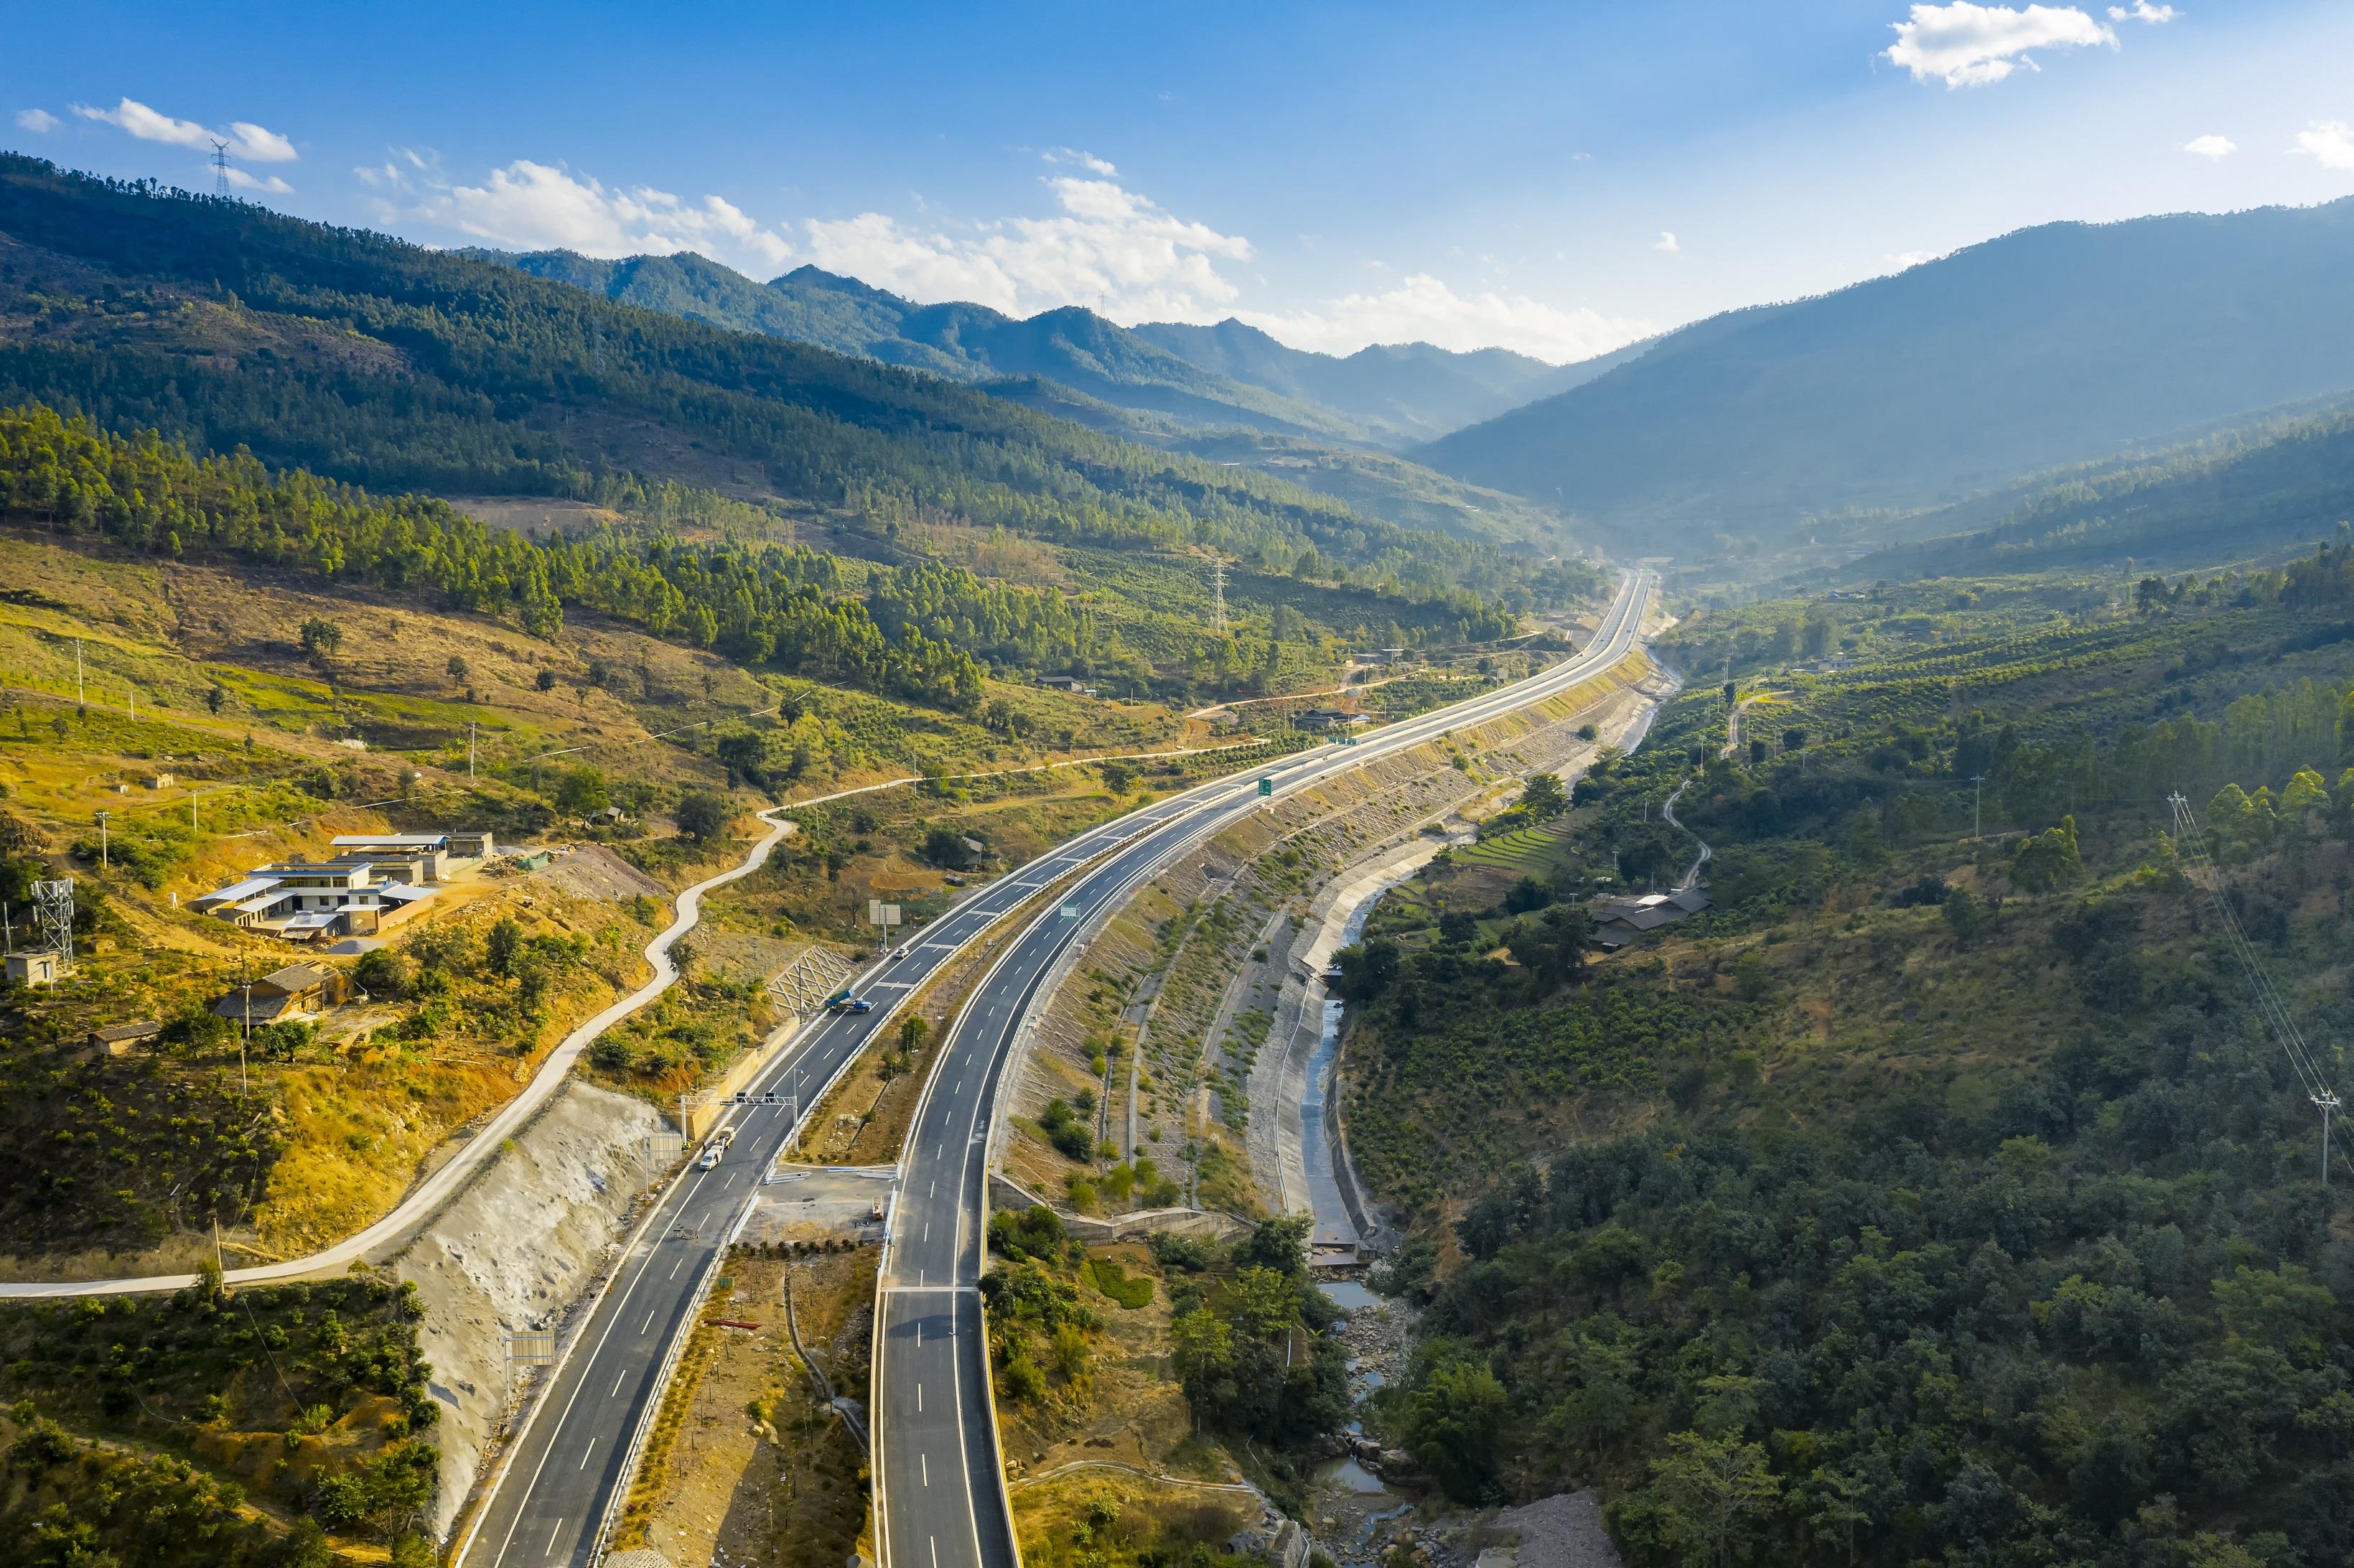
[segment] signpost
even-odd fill
[[[1273,781],[1271,778],[1263,777],[1258,780],[1257,792],[1260,798],[1264,799],[1271,797],[1273,790]]]
[[[878,927],[883,948],[886,953],[890,946],[890,928],[902,924],[901,906],[895,903],[885,903],[879,899],[870,898],[868,902],[868,921]]]

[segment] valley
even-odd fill
[[[1354,17],[1094,16],[729,13],[694,24],[472,17],[466,46],[324,12],[275,40],[227,14],[239,69],[174,86],[205,50],[160,12],[71,49],[37,16],[0,182],[0,1561],[75,1568],[2319,1568],[2354,1556],[2337,1512],[2354,1424],[2354,1245],[2340,1091],[2354,874],[2354,540],[2348,446],[2349,203],[2334,17],[1937,2],[1850,15],[1754,8]]]

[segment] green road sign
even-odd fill
[[[1258,782],[1258,793],[1261,798],[1267,798],[1272,796],[1273,783],[1271,778],[1262,778]]]

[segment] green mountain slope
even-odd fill
[[[1775,535],[1845,511],[1931,507],[1999,486],[2020,472],[2105,456],[2120,447],[2354,386],[2354,314],[2343,282],[2354,260],[2354,198],[2315,207],[2163,217],[2104,226],[2062,223],[2019,232],[1901,273],[1796,303],[1731,313],[1669,336],[1638,358],[1578,387],[1446,438],[1411,454],[1431,465],[1689,546],[1715,528]]]
[[[1213,546],[1235,556],[1289,563],[1310,549],[1325,567],[1432,591],[1500,581],[1508,564],[1482,546],[1368,518],[1329,498],[1261,475],[1105,437],[964,387],[779,339],[720,331],[482,261],[290,219],[250,207],[98,181],[9,155],[0,159],[0,402],[43,401],[117,429],[153,428],[201,451],[249,447],[261,460],[388,492],[588,496],[620,472],[687,482],[755,503],[886,535],[903,520],[952,521],[1101,545]]]
[[[2341,520],[2354,515],[2354,409],[2337,408],[2317,416],[2264,422],[2089,474],[2070,474],[2034,490],[1989,526],[1944,534],[1935,525],[1964,509],[1944,509],[1917,519],[1931,537],[1890,546],[1851,563],[1838,575],[1850,579],[2119,566],[2129,559],[2145,567],[2203,567],[2253,558],[2337,535]]]
[[[1420,1342],[1373,1405],[1384,1432],[1465,1504],[1593,1487],[1633,1568],[1713,1562],[1780,1564],[2340,1563],[2354,1547],[2336,1502],[2353,1467],[2322,1434],[2354,1330],[2346,1248],[2318,1164],[2319,1118],[2261,1013],[2274,1005],[2318,1034],[2341,1016],[2346,919],[2332,888],[2354,877],[2354,816],[2336,718],[2354,684],[2348,553],[2333,549],[2277,573],[2215,577],[2151,615],[2112,616],[2097,581],[1955,578],[1876,592],[1871,606],[1787,600],[1735,613],[1742,627],[1865,612],[1873,630],[1848,669],[1752,685],[1736,721],[1712,677],[1667,702],[1645,747],[1584,777],[1550,843],[1514,832],[1439,859],[1375,907],[1362,948],[1339,955],[1350,1030],[1341,1080],[1352,1165],[1373,1192],[1407,1211],[1409,1236],[1374,1281],[1421,1299]],[[1691,864],[1695,836],[1711,845],[1712,910],[1601,957],[1583,948],[1597,879],[1634,891]],[[1668,656],[1710,672],[1734,629],[1703,612],[1675,629]],[[2179,789],[2199,805],[2218,888],[2166,802]],[[2257,991],[2239,965],[2253,952],[2278,991]],[[2342,1072],[2334,1039],[2315,1047],[2322,1075]]]

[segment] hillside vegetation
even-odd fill
[[[2036,487],[1990,525],[1951,535],[1938,525],[1946,514],[1934,512],[1915,521],[1926,539],[1868,554],[1833,574],[1840,580],[2072,569],[2111,564],[2176,569],[2205,564],[2225,550],[2245,561],[2335,535],[2354,507],[2354,413],[2335,408],[2321,414],[2266,422]]]
[[[2354,683],[2342,551],[2329,550],[2287,571],[2210,580],[2139,615],[2097,609],[2063,626],[1993,591],[1933,649],[1678,698],[1644,749],[1581,781],[1554,850],[1526,853],[1520,881],[1444,863],[1384,908],[1344,968],[1352,1000],[1347,1122],[1360,1171],[1414,1216],[1415,1236],[1384,1281],[1429,1303],[1413,1375],[1378,1403],[1382,1427],[1466,1499],[1601,1485],[1615,1531],[1635,1562],[2337,1562],[2352,1547],[2329,1500],[2346,1478],[2334,1423],[2354,1373],[2354,1267],[2329,1192],[2319,1182],[2317,1118],[2257,1011],[2163,800],[2179,788],[2200,812],[2234,915],[2334,1075],[2343,1004],[2338,939],[2354,873],[2354,780],[2343,714]],[[1713,911],[1605,958],[1585,953],[1584,897],[1599,885],[1672,881],[1696,853],[1692,833],[1712,843]],[[1658,803],[1685,779],[1681,832],[1661,822]],[[1727,695],[1747,697],[1730,754]],[[1918,585],[1956,598],[2005,584]]]
[[[120,432],[152,428],[198,450],[227,453],[242,445],[264,461],[383,491],[596,497],[632,477],[685,482],[760,506],[781,523],[824,517],[885,536],[893,525],[928,518],[1125,546],[1207,546],[1288,572],[1307,550],[1366,582],[1428,595],[1501,586],[1513,571],[1492,549],[1372,521],[1327,498],[1266,477],[1119,441],[951,383],[772,338],[722,331],[474,260],[282,217],[254,207],[99,181],[9,154],[0,173],[0,402],[42,401]]]
[[[2017,476],[2346,389],[2354,323],[2338,283],[2354,254],[2354,201],[2322,206],[2036,227],[1819,298],[1730,313],[1668,334],[1638,357],[1587,383],[1410,452],[1416,459],[1484,484],[1528,494],[1619,527],[1648,527],[1677,551],[1752,534],[1776,546],[1813,536],[1864,548],[1882,541],[1880,512],[1906,513],[2000,487]]]

